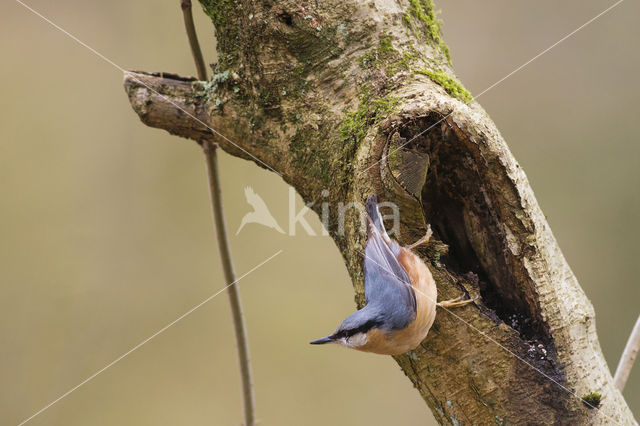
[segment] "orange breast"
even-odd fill
[[[426,336],[433,323],[436,313],[437,290],[435,282],[431,273],[426,265],[419,257],[409,250],[402,248],[398,260],[408,274],[415,294],[417,310],[415,320],[402,330],[396,331],[389,335],[378,329],[374,329],[367,333],[367,343],[357,349],[364,351],[392,355],[401,354],[416,348]]]

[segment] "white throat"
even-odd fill
[[[367,343],[367,337],[365,333],[358,333],[348,337],[342,338],[338,341],[342,345],[351,348],[357,348],[362,346]]]

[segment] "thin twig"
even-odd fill
[[[226,282],[229,286],[228,291],[235,331],[242,384],[244,405],[244,426],[255,426],[255,401],[253,387],[252,371],[249,356],[248,340],[241,302],[238,288],[236,284],[230,285],[236,281],[231,252],[226,227],[222,198],[217,157],[217,145],[205,140],[202,145],[206,160],[212,211],[217,237],[220,257],[223,267]],[[185,26],[192,53],[200,80],[207,80],[206,68],[195,30],[190,0],[181,0],[181,6],[183,13]]]
[[[249,356],[248,341],[240,297],[237,285],[231,285],[228,290],[236,337],[243,389],[245,426],[255,426],[255,404],[251,366]],[[212,208],[221,259],[227,283],[232,283],[236,280],[228,241],[221,196],[221,191],[217,163],[217,145],[206,141],[202,144],[207,161],[207,167]]]
[[[617,367],[614,378],[614,382],[617,388],[622,392],[630,374],[633,364],[640,347],[640,316],[639,316],[630,335]]]
[[[196,33],[191,4],[191,0],[181,0],[181,8],[183,12],[184,23],[191,51],[196,67],[199,80],[206,81],[207,79],[207,75],[206,66]]]

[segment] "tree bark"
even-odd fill
[[[200,0],[215,26],[219,60],[209,83],[169,74],[127,72],[124,85],[134,110],[145,124],[199,142],[214,141],[229,153],[279,173],[320,214],[322,203],[361,202],[372,193],[401,207],[400,243],[409,244],[421,236],[429,222],[436,236],[420,253],[432,270],[442,300],[463,295],[480,296],[476,304],[451,312],[439,310],[434,326],[420,348],[395,358],[441,424],[638,424],[615,386],[598,343],[593,309],[566,262],[539,207],[525,175],[489,117],[455,78],[431,0],[399,0],[302,2],[290,0]],[[363,306],[362,258],[365,236],[359,232],[359,212],[351,208],[343,233],[334,214],[329,219],[329,231],[343,257],[354,284],[358,306]],[[595,392],[603,396],[598,409],[582,401],[582,396]]]

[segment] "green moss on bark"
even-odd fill
[[[582,397],[582,401],[590,408],[597,408],[600,406],[601,402],[602,396],[600,393],[596,392],[590,392]]]
[[[372,51],[358,58],[359,64],[363,69],[384,67],[385,73],[388,77],[394,75],[398,70],[403,68],[409,70],[410,68],[410,62],[418,56],[405,50],[401,52],[394,48],[392,42],[393,38],[387,34],[383,34],[380,38],[378,47]]]
[[[398,53],[392,44],[392,37],[387,34],[381,34],[378,47],[366,54],[358,58],[359,65],[363,68],[377,68],[387,62],[394,57],[398,55]]]
[[[422,23],[424,35],[436,45],[446,57],[450,65],[451,61],[449,48],[444,41],[441,34],[441,27],[442,21],[437,17],[438,13],[432,0],[410,0],[410,6],[408,11],[403,18],[404,23],[410,28],[414,28],[414,24],[416,20]]]
[[[466,103],[472,102],[473,98],[469,91],[462,86],[458,81],[451,77],[441,70],[436,70],[434,71],[426,69],[417,69],[416,73],[428,76],[431,80],[442,86],[448,94]]]
[[[232,41],[237,38],[238,32],[237,24],[231,21],[229,17],[234,15],[232,11],[234,7],[234,0],[199,0],[202,6],[204,11],[211,19],[215,27],[218,46],[218,61],[224,68],[228,68],[234,63],[238,56],[236,50],[237,48]]]
[[[344,118],[340,127],[340,131],[342,139],[347,145],[357,146],[364,138],[369,128],[392,113],[399,104],[401,99],[389,95],[381,97],[373,98],[368,90],[364,90],[361,96],[358,108],[354,111],[346,113]]]

